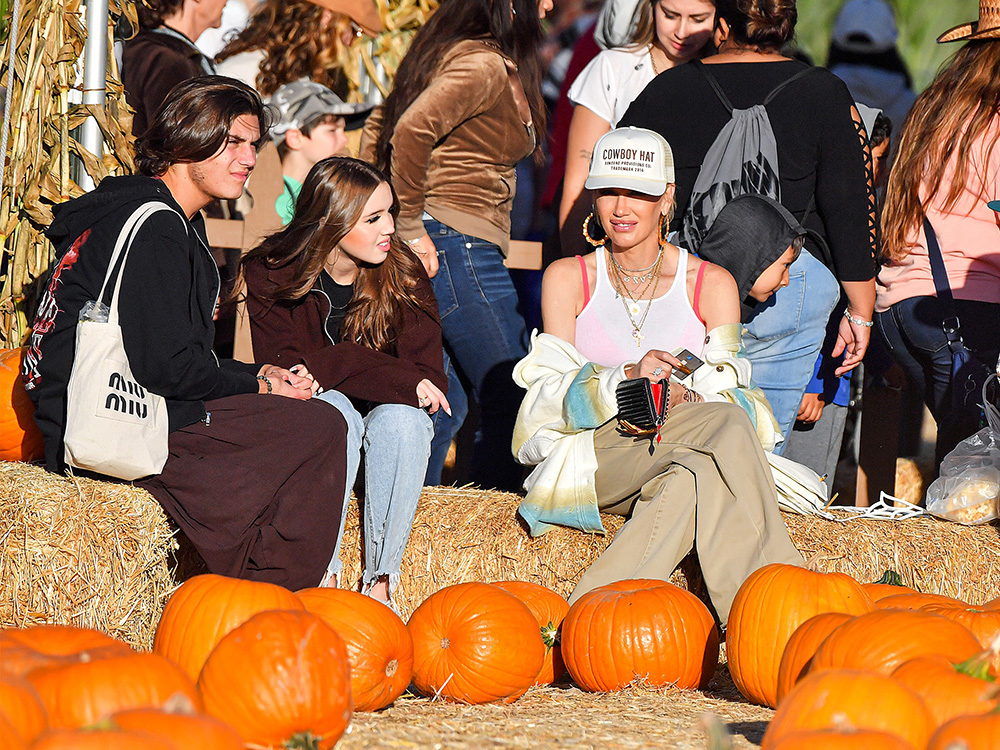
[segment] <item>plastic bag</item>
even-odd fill
[[[995,402],[998,389],[998,376],[992,375],[983,387],[983,400],[988,426],[961,442],[943,460],[939,477],[929,487],[926,494],[926,509],[935,516],[967,525],[983,524],[1000,518],[1000,410]]]

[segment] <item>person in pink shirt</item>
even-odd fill
[[[875,324],[895,358],[921,393],[938,424],[937,461],[978,428],[977,408],[955,408],[954,391],[964,386],[964,379],[952,379],[952,354],[943,325],[953,316],[957,317],[964,345],[981,364],[993,368],[1000,353],[1000,222],[988,204],[1000,198],[1000,102],[1000,11],[983,0],[978,22],[957,27],[941,36],[938,41],[968,40],[916,102],[903,130],[897,158],[889,179],[883,221],[883,266],[878,276]],[[937,293],[929,252],[936,239],[954,302],[953,307]],[[930,242],[925,226],[932,227]]]

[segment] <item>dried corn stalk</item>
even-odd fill
[[[362,66],[385,98],[390,92],[381,78],[386,76],[390,87],[400,63],[405,55],[416,32],[430,17],[439,5],[438,0],[375,0],[384,26],[384,31],[373,40],[368,37],[362,37],[343,53],[343,59],[338,61],[342,67],[351,87],[350,100],[360,101],[361,72]],[[377,70],[376,59],[384,72]]]
[[[27,327],[25,294],[35,280],[45,273],[53,257],[52,247],[42,233],[52,219],[51,206],[83,193],[70,176],[70,153],[78,157],[96,184],[107,175],[132,172],[131,110],[126,106],[112,46],[111,29],[122,15],[136,28],[135,6],[128,0],[110,0],[108,51],[107,102],[103,108],[69,103],[69,91],[74,87],[86,37],[80,0],[21,0],[17,39],[8,38],[3,46],[0,85],[11,87],[13,96],[0,206],[0,245],[2,249],[2,288],[0,292],[0,345],[16,346],[23,340]],[[70,133],[92,113],[97,119],[106,141],[105,155],[100,159],[86,151]],[[8,69],[11,43],[15,45],[13,78]]]

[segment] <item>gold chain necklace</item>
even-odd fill
[[[658,76],[659,72],[660,72],[657,66],[655,61],[654,50],[654,45],[651,41],[649,44],[649,52],[650,60],[654,76]]]
[[[658,254],[654,262],[645,268],[635,269],[627,269],[620,265],[611,252],[610,258],[619,276],[624,283],[639,284],[640,282],[652,279],[656,272],[652,269],[657,268],[663,253],[663,247],[660,246]]]
[[[622,299],[628,319],[633,330],[632,336],[636,343],[637,348],[641,348],[643,337],[641,331],[651,308],[653,299],[659,283],[660,274],[659,272],[663,254],[661,247],[661,252],[658,256],[651,278],[641,290],[637,290],[637,295],[633,296],[624,283],[616,263],[612,263],[612,278],[617,296]],[[652,288],[646,309],[642,313],[637,323],[633,315],[639,315],[639,302],[651,288]],[[608,249],[609,257],[612,252]]]

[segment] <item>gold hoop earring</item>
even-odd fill
[[[596,248],[601,247],[605,244],[605,240],[598,240],[592,237],[589,232],[589,224],[591,219],[595,219],[600,227],[600,223],[595,214],[591,213],[585,217],[582,228],[585,240],[591,245]]]

